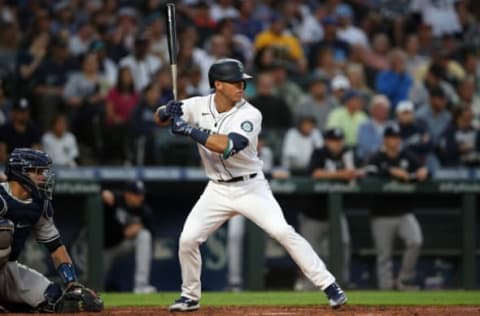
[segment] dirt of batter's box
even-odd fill
[[[167,311],[166,307],[133,307],[109,308],[101,313],[63,314],[57,314],[64,316],[131,316],[142,315],[152,316],[177,315],[200,316],[254,316],[258,315],[265,316],[363,316],[480,316],[480,306],[393,306],[358,306],[348,305],[338,310],[333,310],[327,307],[316,307],[312,306],[306,307],[276,306],[278,307],[258,306],[239,307],[237,306],[213,307],[202,307],[199,311],[186,313],[171,313]],[[29,315],[27,314],[14,314],[17,315]]]

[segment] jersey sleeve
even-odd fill
[[[56,244],[56,242],[60,240],[60,234],[57,228],[54,223],[53,218],[53,208],[50,201],[45,200],[43,208],[43,213],[35,225],[35,235],[36,239],[39,243],[46,244],[47,247],[51,249],[51,243]]]
[[[182,118],[189,124],[195,124],[195,107],[198,106],[197,102],[195,101],[199,99],[198,97],[192,97],[194,98],[190,98],[183,100],[182,99],[183,104],[182,106],[183,114]]]
[[[249,140],[249,143],[253,143],[260,133],[261,129],[262,120],[262,116],[260,112],[256,110],[250,110],[246,111],[240,115],[231,123],[232,125],[229,133],[235,133],[243,136]]]

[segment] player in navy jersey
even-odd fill
[[[54,182],[54,176],[50,168],[52,163],[50,157],[44,152],[28,148],[17,148],[12,151],[6,164],[5,173],[8,181],[0,183],[0,299],[1,309],[11,312],[79,312],[83,311],[98,312],[103,310],[103,302],[93,291],[78,283],[74,267],[58,230],[53,220],[52,194]],[[24,247],[27,238],[32,231],[39,243],[44,244],[50,252],[54,265],[63,281],[63,286],[52,282],[38,272],[21,264],[17,260]]]

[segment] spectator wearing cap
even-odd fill
[[[338,20],[338,31],[337,29],[338,38],[348,43],[353,46],[356,45],[360,45],[367,48],[369,47],[368,39],[364,31],[360,28],[354,26],[352,22],[354,17],[353,11],[350,5],[343,3],[336,7],[335,14]]]
[[[438,87],[430,90],[430,103],[422,106],[416,111],[416,115],[417,119],[423,120],[426,124],[430,135],[431,135],[434,146],[437,146],[440,138],[444,131],[451,122],[451,113],[447,109],[447,99],[445,93],[442,88]]]
[[[314,117],[305,115],[297,118],[295,127],[291,127],[287,132],[284,138],[282,153],[282,167],[290,172],[290,174],[302,175],[306,175],[308,166],[312,152],[317,149],[323,146],[323,138],[320,132],[316,127],[316,121]]]
[[[390,102],[386,96],[382,95],[375,95],[372,99],[369,108],[370,116],[368,120],[360,125],[358,133],[358,141],[356,149],[356,156],[363,162],[367,162],[372,156],[375,153],[379,150],[383,142],[383,133],[389,117],[390,106]]]
[[[336,128],[330,128],[323,133],[324,141],[324,146],[313,151],[309,164],[308,171],[312,179],[317,180],[327,180],[349,182],[361,177],[364,174],[355,167],[354,153],[345,146],[343,130]],[[301,213],[299,216],[299,231],[309,242],[316,252],[320,253],[327,258],[329,253],[328,240],[328,233],[329,227],[326,196],[322,195],[315,195],[314,197],[306,198],[299,203],[299,209]],[[348,223],[344,214],[341,214],[341,227],[342,249],[337,249],[343,253],[343,264],[341,278],[344,283],[349,283],[350,257],[350,236],[348,227]],[[311,289],[306,286],[304,276],[297,279],[295,286],[296,290],[303,289]]]
[[[75,167],[77,164],[79,153],[77,142],[75,136],[68,130],[68,119],[66,115],[62,113],[57,113],[52,120],[50,130],[42,135],[41,144],[42,144],[42,148],[51,158],[54,165],[60,166]]]
[[[348,78],[344,75],[342,74],[338,74],[333,77],[333,78],[331,82],[331,86],[332,96],[334,97],[335,101],[339,106],[347,92],[351,90],[350,82]]]
[[[113,60],[108,57],[107,53],[106,44],[104,41],[97,39],[90,43],[88,51],[91,52],[96,53],[98,57],[100,73],[105,77],[108,82],[109,86],[113,86],[117,83],[118,69],[116,64]]]
[[[400,135],[402,139],[403,149],[408,150],[416,155],[421,163],[427,163],[431,170],[435,170],[437,165],[434,161],[430,161],[435,157],[429,158],[430,155],[434,155],[433,150],[433,141],[425,122],[420,119],[416,119],[415,114],[414,106],[412,102],[407,100],[408,101],[403,101],[398,104],[396,110],[396,116],[399,128],[400,128]]]
[[[299,105],[295,115],[296,117],[309,116],[315,118],[316,126],[320,131],[325,130],[327,118],[330,112],[335,108],[337,103],[334,98],[330,95],[328,87],[328,81],[322,75],[312,75],[309,81],[308,90],[308,94]]]
[[[395,105],[399,102],[407,99],[409,90],[413,84],[413,79],[406,71],[405,63],[406,57],[404,50],[395,49],[389,53],[389,69],[382,71],[377,75],[375,87],[378,92],[385,95],[389,98],[391,103]]]
[[[334,109],[329,115],[327,119],[327,128],[337,127],[341,129],[345,135],[345,144],[350,147],[354,147],[357,145],[359,126],[368,120],[367,114],[363,111],[364,103],[364,98],[358,91],[350,90],[345,95],[342,100],[343,106]]]
[[[50,41],[49,53],[38,68],[36,75],[36,84],[34,90],[34,99],[38,110],[36,114],[36,118],[42,130],[48,130],[52,120],[56,113],[64,107],[63,90],[70,76],[77,71],[78,66],[76,61],[69,53],[67,40],[60,36],[55,36]]]
[[[442,166],[480,166],[480,130],[473,128],[473,110],[469,107],[459,107],[454,109],[452,122],[444,132],[440,139],[439,148],[439,156]]]
[[[152,213],[150,206],[145,201],[145,190],[144,183],[139,180],[128,182],[123,190],[117,191],[103,190],[101,194],[104,208],[104,257],[105,271],[109,271],[117,258],[133,252],[135,257],[134,286],[133,293],[144,294],[156,292],[156,288],[150,284],[150,273],[152,257],[152,234],[150,225]]]
[[[302,46],[296,37],[288,33],[285,29],[286,22],[284,17],[278,14],[274,14],[271,19],[269,28],[260,33],[255,37],[254,44],[254,48],[257,52],[263,48],[269,46],[274,47],[281,54],[286,57],[283,60],[287,62],[292,61],[302,71],[306,69],[306,63]]]
[[[135,40],[134,53],[123,58],[119,63],[120,67],[128,66],[131,70],[134,78],[135,87],[136,91],[141,91],[150,83],[155,72],[161,68],[162,64],[161,60],[150,52],[150,48],[149,38],[144,34],[140,34]]]
[[[310,69],[314,68],[316,64],[318,55],[321,50],[325,48],[329,48],[333,49],[335,62],[340,64],[344,64],[347,60],[350,53],[350,45],[346,42],[338,37],[337,30],[338,21],[336,17],[332,15],[328,15],[322,19],[322,24],[324,32],[324,36],[322,40],[315,44],[310,47],[308,55],[308,64]]]
[[[0,163],[5,163],[8,155],[10,154],[13,149],[22,147],[40,149],[40,132],[30,117],[29,103],[27,99],[20,99],[19,101],[15,102],[11,110],[10,116],[10,121],[4,125],[0,127]]]
[[[377,279],[379,289],[386,290],[396,289],[401,290],[411,290],[420,288],[415,285],[415,268],[423,241],[422,232],[419,223],[412,212],[411,197],[396,193],[380,195],[375,198],[370,212],[372,233],[377,255]],[[422,182],[428,178],[428,169],[418,161],[415,155],[406,150],[402,150],[402,141],[398,125],[394,124],[386,127],[384,133],[383,147],[370,159],[367,169],[372,175],[382,178],[406,182],[417,181]],[[394,240],[397,236],[404,242],[405,248],[398,276],[394,279],[393,272],[393,257]]]

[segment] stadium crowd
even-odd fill
[[[353,149],[360,163],[366,163],[380,147],[384,127],[393,122],[399,124],[404,147],[410,149],[433,171],[440,166],[478,165],[480,161],[480,56],[480,25],[474,9],[475,2],[466,0],[346,1],[336,0],[314,1],[303,0],[285,1],[184,0],[177,3],[179,83],[179,98],[209,93],[207,73],[210,65],[219,58],[232,57],[241,60],[256,79],[246,87],[246,97],[263,112],[263,150],[266,166],[279,165],[288,169],[302,169],[314,149],[323,145],[322,133],[329,127],[338,127],[344,132],[346,145]],[[172,98],[171,82],[165,27],[165,1],[94,0],[90,1],[63,0],[15,1],[1,0],[0,5],[0,164],[14,147],[41,147],[49,153],[56,164],[69,166],[94,164],[169,165],[168,155],[176,149],[195,157],[194,145],[171,139],[153,124],[152,115],[157,106]],[[312,128],[303,129],[306,120],[312,122]],[[305,150],[294,148],[301,143]]]

